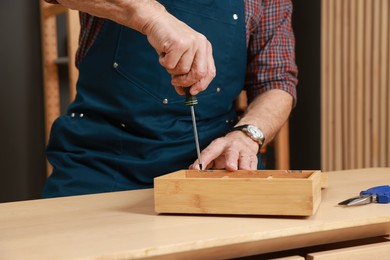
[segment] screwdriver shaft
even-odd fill
[[[194,133],[196,148],[199,164],[200,170],[202,170],[202,162],[200,152],[200,148],[198,136],[196,123],[196,119],[195,115],[194,106],[190,106],[192,120]]]
[[[194,109],[194,105],[198,104],[196,97],[190,94],[189,89],[188,87],[183,87],[183,89],[186,95],[186,105],[190,107],[194,133],[196,148],[199,163],[199,167],[201,171],[202,169],[202,162],[200,152],[200,147],[199,143],[198,134],[197,130],[195,113]]]

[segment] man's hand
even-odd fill
[[[204,168],[208,169],[212,168],[217,169],[226,169],[230,171],[239,170],[257,170],[258,161],[257,154],[259,149],[259,145],[244,133],[240,131],[235,131],[229,133],[225,136],[215,140],[201,152],[202,161]],[[198,161],[195,161],[189,168],[200,170]]]
[[[233,131],[222,137],[215,140],[201,152],[202,162],[206,169],[213,168],[225,168],[231,172],[238,169],[247,170],[256,170],[258,162],[257,156],[259,145],[242,131]],[[291,111],[293,99],[291,95],[285,91],[274,89],[266,92],[256,97],[249,105],[245,113],[238,123],[238,125],[251,124],[255,125],[260,128],[265,135],[265,141],[263,145],[265,145],[273,139],[276,134],[286,121]],[[189,167],[199,170],[198,161],[196,161]]]
[[[190,87],[190,94],[195,95],[206,89],[215,76],[216,72],[211,45],[204,35],[197,32],[182,22],[166,11],[165,7],[155,0],[98,0],[90,1],[68,0],[56,0],[61,4],[69,8],[79,10],[100,17],[109,19],[133,29],[137,30],[146,35],[150,43],[156,50],[160,57],[160,63],[168,72],[172,77],[172,84],[178,93],[183,95],[185,94],[181,87]]]
[[[205,36],[197,32],[184,23],[180,21],[164,10],[159,16],[156,16],[143,27],[142,32],[146,34],[151,45],[155,48],[159,55],[160,64],[172,75],[172,79],[171,83],[179,94],[185,94],[181,87],[191,87],[190,92],[193,96],[206,89],[215,76],[216,72],[212,51],[212,46]]]

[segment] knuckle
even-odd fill
[[[231,146],[234,147],[242,147],[243,145],[243,143],[238,139],[236,138],[231,141]]]
[[[173,71],[175,68],[175,64],[169,63],[167,63],[165,67],[167,70],[168,71],[174,72]]]
[[[208,74],[211,78],[215,78],[216,76],[216,69],[217,68],[214,67],[210,68]]]
[[[182,50],[186,49],[187,44],[188,46],[188,41],[186,39],[182,38],[178,39],[175,42],[173,50],[174,48],[177,51],[184,51]]]
[[[170,69],[165,67],[165,68],[169,75],[170,74],[172,78],[173,80],[175,76],[174,77],[175,74],[173,69]]]
[[[198,41],[202,42],[203,44],[207,44],[208,40],[206,36],[200,33],[198,33],[197,36]]]
[[[165,56],[164,57],[160,57],[159,60],[160,65],[164,67],[165,67],[165,62],[166,64],[167,60]]]
[[[190,66],[184,65],[179,65],[177,68],[176,72],[180,74],[186,74],[190,72],[191,68]]]
[[[198,78],[202,79],[206,77],[208,74],[207,70],[203,69],[199,69],[195,71],[195,77]]]
[[[211,53],[213,49],[211,42],[207,41],[207,48],[211,49],[210,50]]]
[[[165,68],[168,72],[168,73],[172,73],[170,72],[175,68],[175,64],[174,64],[170,62],[169,61],[168,59],[164,58],[165,59],[160,59],[160,61],[159,61],[161,66]]]
[[[222,137],[221,137],[219,138],[218,138],[212,141],[210,144],[207,148],[210,148],[214,146],[219,146],[224,145],[224,141]]]

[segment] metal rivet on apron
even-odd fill
[[[84,117],[84,114],[82,112],[80,115],[80,118]]]
[[[218,87],[216,90],[218,93],[221,91],[221,88]]]
[[[164,99],[163,102],[163,104],[168,104],[168,99]]]
[[[116,69],[119,65],[118,63],[114,62],[113,67],[114,68]]]
[[[124,123],[121,123],[121,127],[124,128],[126,127]]]
[[[233,19],[236,20],[238,19],[238,15],[237,14],[233,14]]]
[[[73,113],[72,112],[71,117],[75,117],[75,113]]]

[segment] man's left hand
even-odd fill
[[[259,145],[244,133],[240,131],[235,131],[227,134],[226,136],[216,139],[201,152],[202,163],[205,169],[225,169],[230,171],[239,170],[257,170],[258,161],[257,154],[259,150]],[[200,170],[198,159],[188,168]]]

